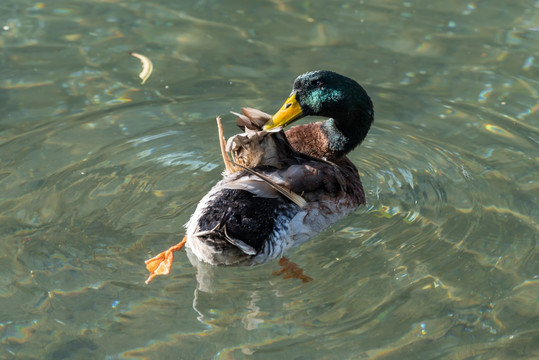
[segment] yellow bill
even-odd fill
[[[263,127],[264,130],[269,130],[277,127],[284,126],[304,116],[299,104],[296,99],[296,93],[294,92],[285,102],[279,111],[275,114],[272,117]]]

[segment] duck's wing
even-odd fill
[[[238,116],[237,121],[237,125],[243,130],[247,129],[252,130],[258,131],[262,129],[263,125],[271,119],[271,115],[256,109],[247,107],[241,108],[243,115],[232,111],[231,113]]]
[[[283,196],[303,209],[309,208],[309,202],[318,201],[321,197],[328,199],[337,197],[343,193],[354,193],[353,189],[361,186],[359,176],[355,167],[347,168],[322,160],[313,159],[303,161],[289,166],[277,169],[276,168],[262,167],[251,169],[244,169],[239,176],[232,180],[221,183],[224,188],[245,190],[259,197],[274,198]]]
[[[298,163],[272,172],[271,177],[276,183],[281,185],[293,192],[299,194],[309,203],[323,200],[326,201],[339,201],[339,199],[344,199],[352,205],[358,206],[365,202],[364,192],[357,168],[347,158],[343,158],[337,163],[316,159],[303,159]]]
[[[275,190],[301,208],[304,209],[307,207],[307,203],[302,197],[285,186],[278,183],[273,180],[271,176],[268,176],[263,173],[253,169],[250,169],[240,165],[243,169],[252,175],[256,176],[262,180],[273,189]]]
[[[273,175],[277,183],[281,184],[292,192],[300,194],[308,198],[308,201],[314,201],[321,196],[325,196],[330,198],[338,196],[339,192],[346,191],[346,180],[338,167],[324,161],[310,160],[281,169],[277,170]]]

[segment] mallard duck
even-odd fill
[[[348,214],[366,201],[357,167],[345,156],[363,141],[374,119],[373,104],[367,93],[356,81],[331,71],[312,71],[296,77],[292,92],[278,112],[272,116],[253,109],[244,109],[237,122],[246,132],[229,139],[226,149],[232,155],[232,160],[223,152],[226,168],[223,178],[203,197],[186,226],[186,235],[180,243],[146,262],[151,273],[148,282],[157,274],[167,274],[170,270],[174,252],[185,245],[202,261],[216,265],[253,264],[260,263],[282,256],[289,247],[301,243]],[[309,115],[330,117],[324,121],[294,126],[284,133],[282,127]],[[224,142],[221,129],[220,140]]]

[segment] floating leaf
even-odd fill
[[[143,55],[134,52],[130,52],[129,54],[137,58],[141,61],[143,68],[139,76],[142,80],[141,84],[144,84],[146,81],[150,76],[153,71],[153,65],[150,59]]]

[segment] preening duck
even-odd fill
[[[260,263],[282,256],[289,247],[301,243],[348,214],[366,202],[357,167],[345,156],[363,141],[374,119],[373,104],[367,93],[356,81],[331,71],[315,71],[303,74],[296,78],[292,92],[278,112],[272,116],[253,109],[244,109],[237,122],[246,131],[229,139],[226,149],[231,154],[231,161],[222,146],[226,169],[222,179],[203,197],[186,226],[186,235],[181,242],[146,262],[150,274],[147,283],[156,275],[169,273],[174,253],[185,245],[202,261],[216,265],[253,264]],[[294,126],[284,133],[281,128],[301,118],[312,115],[329,117],[324,121]],[[305,281],[307,277],[296,274]],[[221,131],[220,140],[224,142]]]

